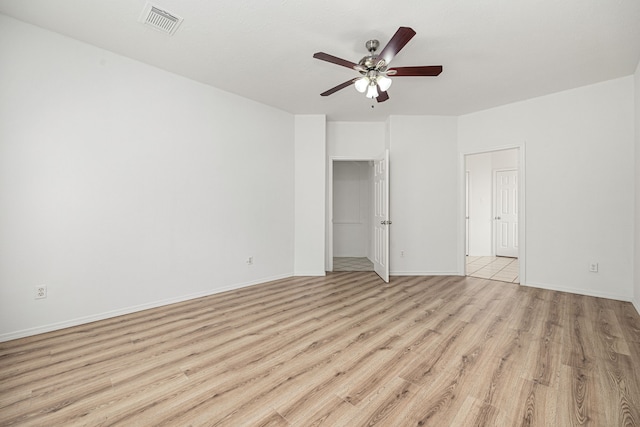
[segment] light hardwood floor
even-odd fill
[[[101,425],[144,426],[466,426],[640,426],[640,318],[630,303],[563,293],[468,277],[392,277],[391,283],[383,284],[374,273],[334,273],[322,278],[291,278],[19,340],[0,343],[0,425],[52,426]]]

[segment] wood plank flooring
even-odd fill
[[[563,293],[468,277],[395,277],[386,285],[373,273],[333,273],[325,277],[285,279],[147,311],[0,344],[0,426],[10,426],[394,426],[640,426],[640,318],[630,303]]]

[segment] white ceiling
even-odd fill
[[[165,35],[137,22],[146,0],[0,0],[0,12],[24,21],[295,114],[326,114],[329,120],[383,120],[391,114],[459,115],[563,90],[632,74],[640,60],[640,0],[375,0],[152,0],[153,4],[185,19],[174,36]],[[396,77],[389,91],[390,100],[384,103],[372,102],[349,87],[328,97],[319,97],[320,93],[357,75],[355,71],[311,58],[314,52],[322,51],[355,62],[366,54],[364,43],[371,38],[379,38],[382,48],[400,25],[411,27],[418,33],[393,60],[392,66],[443,65],[445,71],[438,77]]]

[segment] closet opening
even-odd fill
[[[333,271],[374,271],[373,256],[373,211],[372,207],[374,182],[374,176],[373,161],[334,160],[332,178],[332,220],[331,224],[333,237],[332,250]]]

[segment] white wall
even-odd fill
[[[357,160],[370,159],[374,159],[379,157],[383,154],[386,147],[386,123],[382,122],[327,122],[327,155],[331,158],[339,158]]]
[[[294,116],[0,15],[0,250],[0,341],[211,293],[293,274],[294,220]],[[48,299],[34,300],[34,287],[45,283],[48,287]],[[255,259],[252,267],[245,264],[249,255]]]
[[[466,169],[469,173],[469,185],[470,189],[469,202],[469,256],[494,256],[493,239],[494,196],[493,192],[494,178],[494,170],[518,169],[518,153],[517,149],[510,149],[470,155],[465,156]]]
[[[493,170],[510,169],[518,169],[518,149],[511,149],[509,150],[503,150],[495,151],[491,152],[491,162]]]
[[[459,117],[459,150],[463,152],[484,151],[524,143],[526,147],[526,285],[628,300],[632,298],[633,256],[634,163],[633,156],[634,133],[633,126],[633,77],[626,77]],[[600,273],[589,273],[589,261],[599,262]]]
[[[333,166],[333,234],[334,240],[333,257],[368,257],[371,231],[370,226],[370,217],[372,209],[370,194],[372,190],[372,181],[369,173],[372,168],[368,161],[336,161]]]
[[[390,218],[392,222],[390,233],[390,267],[392,275],[415,275],[459,274],[458,255],[464,248],[458,248],[458,165],[456,141],[457,137],[457,118],[441,116],[391,116],[389,122],[390,172]]]
[[[639,63],[634,76],[635,120],[635,187],[634,191],[635,197],[635,250],[634,273],[634,304],[637,310],[640,314],[640,63]]]
[[[325,115],[296,115],[295,120],[295,253],[294,270],[296,276],[325,276],[325,207],[326,179],[325,175],[326,167],[326,138],[325,134],[326,120]],[[274,194],[277,200],[277,188]]]

